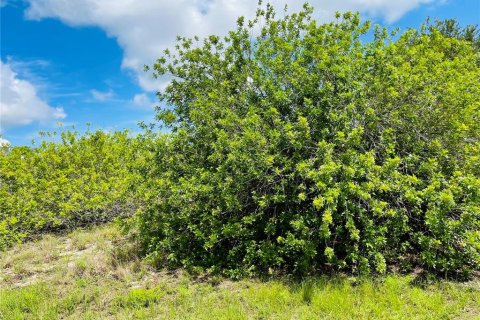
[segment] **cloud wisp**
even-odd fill
[[[64,119],[66,114],[62,107],[53,107],[39,97],[37,91],[37,87],[27,80],[19,78],[17,73],[13,70],[11,64],[0,61],[1,76],[0,93],[0,132],[11,127],[28,125],[34,122],[46,122],[56,120]]]
[[[108,89],[110,90],[104,92],[93,89],[94,90],[90,90],[90,93],[91,95],[95,100],[103,102],[109,100],[113,98],[115,94],[112,89]]]
[[[156,102],[150,99],[146,93],[141,93],[135,95],[132,100],[133,105],[140,108],[149,109],[153,109],[156,103]]]

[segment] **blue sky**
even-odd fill
[[[59,121],[66,126],[74,125],[81,132],[88,121],[93,128],[108,130],[128,129],[138,131],[137,123],[141,121],[152,122],[154,116],[155,92],[164,88],[165,81],[156,81],[142,71],[143,64],[151,64],[160,54],[162,49],[173,46],[176,34],[191,35],[223,34],[232,27],[238,15],[252,16],[257,0],[190,0],[180,1],[148,0],[72,0],[68,1],[56,0],[1,0],[1,88],[0,131],[3,138],[15,145],[29,144],[38,131],[53,131]],[[375,22],[401,28],[417,27],[429,16],[433,19],[457,18],[461,24],[480,24],[480,0],[359,0],[327,1],[313,0],[318,20],[328,20],[336,10],[358,10]],[[301,2],[290,1],[291,10],[298,8]],[[280,7],[285,1],[271,1]]]

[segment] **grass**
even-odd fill
[[[78,230],[67,236],[59,237],[46,236],[40,241],[15,247],[6,252],[0,253],[0,319],[216,319],[480,319],[480,285],[478,280],[468,283],[439,282],[420,287],[412,285],[412,276],[390,276],[380,279],[320,278],[308,279],[300,283],[282,279],[263,281],[253,279],[233,282],[226,279],[198,280],[181,271],[172,273],[152,270],[146,263],[135,256],[135,246],[126,242],[114,226],[110,225],[87,230]]]

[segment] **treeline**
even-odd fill
[[[106,134],[98,132],[79,137],[69,133],[62,135],[62,143],[46,143],[38,148],[11,148],[0,159],[0,243],[4,246],[38,232],[108,220],[115,216],[129,216],[124,222],[133,230],[146,255],[161,266],[180,267],[237,277],[281,273],[304,275],[319,272],[386,273],[391,266],[406,272],[416,267],[444,276],[467,277],[480,267],[480,62],[478,33],[474,27],[461,28],[453,21],[430,24],[395,35],[378,26],[373,29],[356,14],[338,14],[334,23],[320,24],[312,18],[313,9],[306,5],[301,12],[276,18],[273,7],[266,5],[253,21],[238,20],[238,26],[225,37],[211,36],[204,40],[180,38],[174,51],[166,51],[152,67],[155,78],[166,74],[173,79],[159,97],[167,107],[158,110],[158,119],[170,130],[164,134],[147,133],[131,138],[125,133]]]

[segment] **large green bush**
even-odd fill
[[[158,116],[172,131],[156,142],[155,161],[142,169],[145,180],[142,191],[145,208],[136,218],[140,238],[150,257],[174,266],[182,266],[237,276],[269,272],[292,272],[301,274],[330,269],[364,273],[384,273],[391,264],[407,269],[417,266],[442,275],[468,274],[480,265],[480,84],[480,56],[471,42],[447,35],[434,26],[408,31],[392,39],[385,29],[377,27],[369,33],[369,22],[361,24],[358,15],[347,13],[328,24],[320,24],[311,18],[312,9],[306,5],[302,12],[277,19],[272,8],[268,6],[252,21],[238,20],[238,28],[223,38],[212,36],[204,40],[180,38],[174,52],[166,51],[153,67],[155,77],[167,75],[173,79],[159,97],[170,106],[159,111]]]
[[[0,153],[0,249],[29,238],[39,233],[63,230],[94,223],[109,221],[114,217],[132,214],[136,206],[131,190],[135,176],[132,166],[140,154],[138,146],[139,140],[128,136],[128,132],[105,133],[101,131],[91,132],[80,136],[75,132],[63,131],[58,140],[44,140],[39,147],[12,147],[4,146]]]

